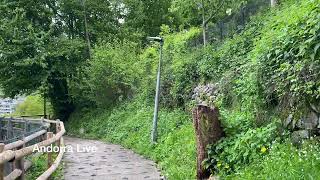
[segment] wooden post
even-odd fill
[[[23,156],[21,159],[15,159],[14,162],[15,168],[13,169],[20,169],[21,171],[21,175],[16,179],[21,180],[25,180],[25,173],[24,164],[25,160]],[[18,147],[17,150],[21,149],[25,147],[25,144],[23,144],[23,146]],[[24,141],[24,133],[23,136],[22,140]]]
[[[14,136],[13,121],[12,123],[13,117],[11,117],[10,120],[10,132],[9,130],[10,134],[10,138],[13,138]]]
[[[0,180],[3,180],[4,178],[4,164],[0,164]],[[0,153],[2,153],[4,149],[5,145],[4,143],[0,143]]]
[[[47,161],[48,169],[51,167],[52,163],[52,152],[47,152]],[[47,132],[47,139],[49,139],[53,137],[53,132]],[[50,179],[50,178],[51,177],[47,178]]]
[[[57,118],[56,127],[56,134],[60,132],[61,130],[60,124],[60,120],[58,119]],[[60,139],[61,138],[59,138],[56,143],[59,148],[60,146],[60,142],[61,144]]]

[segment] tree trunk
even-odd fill
[[[47,102],[46,99],[47,101],[46,97],[47,99],[46,94],[45,92],[43,96],[44,101],[43,106],[43,115],[46,120],[47,118]]]
[[[271,0],[271,7],[275,7],[278,3],[278,0]]]
[[[91,56],[90,52],[91,54],[91,46],[90,42],[88,29],[87,18],[86,11],[85,0],[83,0],[82,4],[83,2],[84,13],[84,17],[85,33],[87,44],[88,52],[89,60]]]
[[[206,46],[207,37],[206,36],[206,25],[207,27],[205,16],[205,6],[204,8],[205,4],[204,6],[204,0],[202,0],[202,15],[203,23],[202,21],[203,36],[203,45]]]
[[[207,42],[206,35],[206,26],[204,23],[202,27],[203,29],[203,45],[206,46],[206,40]]]
[[[50,102],[52,105],[55,117],[60,119],[64,121],[68,119],[71,113],[74,111],[75,107],[69,92],[69,88],[67,80],[60,72],[52,72],[50,76],[48,78],[48,86],[49,88],[47,92],[47,98],[49,98]]]
[[[220,39],[221,43],[223,40],[223,23],[221,20],[219,23],[219,29],[220,33],[219,31]]]
[[[210,172],[204,168],[202,164],[203,160],[207,158],[207,153],[206,149],[207,145],[215,143],[219,140],[224,136],[224,132],[221,126],[219,119],[219,111],[217,107],[212,108],[202,105],[198,105],[197,107],[193,109],[193,121],[195,129],[196,138],[197,146],[197,179],[200,180],[209,178],[210,174]]]

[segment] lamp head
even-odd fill
[[[163,38],[159,37],[147,37],[147,40],[151,41],[155,41],[158,42],[163,43],[164,39],[163,41]]]

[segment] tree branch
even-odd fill
[[[215,8],[215,11],[211,12],[208,18],[204,21],[203,25],[205,26],[209,23],[210,19],[211,21],[212,19],[221,7],[223,6],[223,1],[222,4],[221,2],[217,8]]]

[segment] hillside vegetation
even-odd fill
[[[320,0],[309,1],[284,1],[282,5],[272,10],[265,10],[252,18],[243,31],[228,38],[218,45],[214,43],[203,48],[199,43],[200,29],[194,28],[173,34],[166,25],[161,27],[165,41],[161,93],[161,108],[159,120],[159,139],[157,144],[150,144],[150,136],[152,121],[154,88],[158,56],[156,43],[141,50],[136,48],[134,43],[123,41],[100,46],[94,50],[92,61],[86,70],[90,75],[82,88],[87,91],[86,99],[97,104],[97,109],[80,109],[71,116],[67,126],[69,134],[101,139],[109,142],[121,144],[156,161],[169,179],[195,179],[196,151],[194,131],[192,125],[191,110],[195,103],[192,98],[193,89],[200,84],[217,84],[218,94],[213,103],[220,108],[223,125],[227,135],[216,144],[209,147],[208,152],[209,157],[204,163],[211,172],[223,178],[232,179],[318,179],[320,166],[318,137],[312,138],[298,147],[293,145],[290,140],[290,131],[282,125],[290,114],[297,120],[308,111],[310,104],[319,107],[320,89]],[[207,101],[213,101],[210,97]]]
[[[223,179],[319,179],[320,162],[319,155],[320,117],[320,0],[114,0],[52,0],[48,1],[32,0],[1,0],[0,5],[0,82],[1,96],[13,98],[18,95],[28,96],[27,100],[17,108],[17,115],[34,115],[43,111],[43,98],[49,103],[47,111],[54,118],[64,121],[69,135],[98,139],[108,142],[120,144],[157,162],[163,175],[173,180],[196,179],[197,154],[195,135],[191,111],[200,104],[219,108],[219,118],[225,132],[223,138],[207,147],[206,158],[202,163],[210,173]],[[156,143],[151,142],[151,132],[157,71],[159,62],[159,43],[147,40],[149,36],[161,36],[164,40],[161,73],[158,138]],[[41,157],[35,171],[42,168]],[[41,96],[31,96],[38,92]]]

